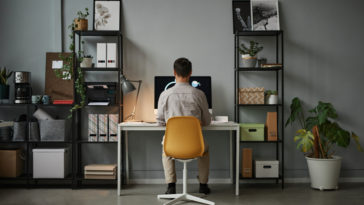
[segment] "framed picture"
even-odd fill
[[[233,29],[234,33],[236,33],[244,31],[248,31],[252,30],[251,23],[251,8],[250,1],[248,0],[244,1],[233,1],[233,12],[232,10],[233,16]]]
[[[94,30],[119,31],[120,29],[120,22],[121,4],[120,0],[101,1],[95,0],[94,3]]]
[[[251,10],[252,20],[253,30],[280,30],[279,20],[278,1],[279,0],[251,0]]]

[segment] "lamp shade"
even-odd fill
[[[136,90],[135,86],[128,80],[124,77],[126,76],[121,75],[120,78],[121,87],[123,94],[126,94],[135,90]]]

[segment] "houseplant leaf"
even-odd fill
[[[357,149],[361,152],[364,152],[364,151],[360,144],[359,138],[353,131],[351,135],[353,139],[356,144]]]
[[[308,131],[304,129],[301,129],[299,130],[295,133],[299,135],[294,136],[294,141],[297,142],[298,142],[297,147],[297,149],[301,149],[301,151],[306,153],[307,152],[312,149],[314,137],[311,131]]]
[[[290,116],[287,120],[285,126],[288,126],[288,124],[292,124],[297,118],[298,120],[300,116],[303,112],[302,105],[301,107],[301,102],[299,98],[296,97],[292,99],[292,102],[290,108],[291,111]]]

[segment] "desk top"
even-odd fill
[[[165,126],[162,126],[157,123],[143,122],[123,122],[117,125],[122,129],[120,130],[141,130],[139,131],[146,130],[165,130]],[[220,122],[212,121],[210,125],[202,127],[202,130],[234,130],[239,129],[239,124],[234,122]]]

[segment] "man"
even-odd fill
[[[193,116],[199,119],[202,126],[210,125],[211,120],[211,116],[208,110],[208,103],[205,94],[200,90],[191,86],[189,80],[192,73],[192,64],[187,58],[179,58],[174,63],[174,74],[176,81],[175,86],[161,93],[158,103],[158,111],[157,122],[160,124],[165,125],[169,118],[176,116]],[[175,165],[174,161],[171,157],[167,157],[163,151],[162,155],[162,159],[166,182],[168,185],[166,194],[176,194],[176,178]],[[200,184],[199,193],[209,194],[210,190],[207,185],[209,172],[209,156],[208,147],[205,145],[205,151],[203,156],[198,159],[199,176],[198,177]]]

